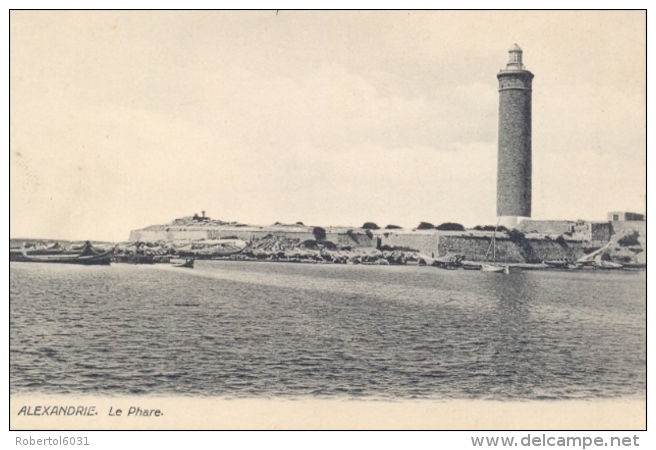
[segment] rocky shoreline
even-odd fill
[[[559,221],[531,222],[525,232],[488,226],[466,229],[459,224],[447,223],[436,227],[423,221],[417,228],[409,230],[390,225],[382,229],[369,221],[361,227],[318,227],[306,226],[299,222],[295,224],[277,224],[261,227],[214,220],[204,217],[195,216],[175,220],[169,224],[157,225],[130,232],[130,241],[117,243],[95,241],[91,244],[99,251],[112,251],[114,262],[147,264],[166,263],[172,258],[275,262],[392,265],[435,265],[439,267],[458,267],[462,262],[477,263],[494,262],[511,265],[538,265],[549,260],[575,261],[593,253],[598,260],[633,267],[646,267],[646,222],[628,223],[595,223]],[[10,239],[10,261],[21,261],[23,248],[32,255],[74,253],[85,241],[71,241],[26,239]]]

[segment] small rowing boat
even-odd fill
[[[481,264],[481,270],[486,272],[505,273],[509,273],[509,270],[508,266],[502,266],[490,264]]]
[[[559,259],[545,260],[544,263],[547,267],[553,268],[557,268],[568,269],[571,264],[572,266],[572,261],[568,259],[561,258]]]
[[[194,264],[194,259],[192,258],[183,259],[181,258],[173,258],[169,261],[173,267],[186,268],[192,268],[193,270]]]

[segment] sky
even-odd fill
[[[646,13],[639,11],[480,12],[408,11],[353,12],[253,11],[14,11],[10,15],[10,237],[125,241],[132,230],[205,211],[211,218],[261,225],[277,222],[327,226],[359,226],[366,222],[414,227],[421,222],[457,222],[467,226],[495,224],[498,97],[496,73],[506,65],[509,47],[516,42],[524,51],[524,63],[533,73],[533,219],[605,220],[608,211],[646,211]]]

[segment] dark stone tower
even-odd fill
[[[505,69],[501,70],[498,75],[500,100],[499,111],[498,162],[497,193],[497,214],[506,227],[515,227],[519,218],[531,216],[531,177],[532,173],[531,128],[531,112],[532,80],[534,76],[530,71],[524,69],[522,62],[522,51],[516,43],[509,51],[509,61]]]

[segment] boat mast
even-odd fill
[[[501,217],[499,217],[496,225],[495,226],[493,237],[491,242],[486,252],[485,259],[487,260],[488,255],[490,250],[491,247],[493,251],[493,262],[496,261],[496,245],[495,247],[496,234],[500,221]]]
[[[493,239],[492,241],[494,245],[493,246],[493,261],[497,262],[496,261],[496,247],[495,243],[496,233],[496,227],[493,235]]]

